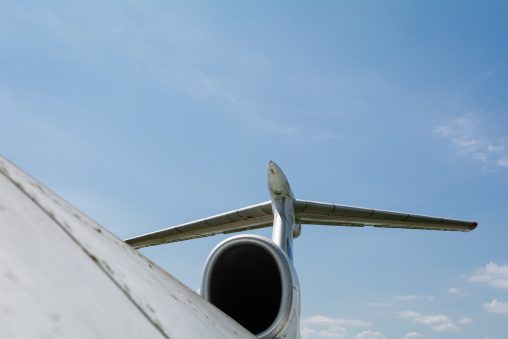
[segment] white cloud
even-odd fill
[[[459,296],[461,297],[465,297],[470,296],[470,293],[466,292],[464,292],[458,289],[459,288],[452,287],[447,290],[447,292],[453,295]],[[467,275],[463,275],[462,278],[468,277],[467,276]]]
[[[508,266],[500,266],[492,262],[490,262],[484,267],[477,270],[476,273],[469,277],[469,281],[475,282],[479,282],[487,284],[493,286],[508,289]]]
[[[508,302],[501,302],[495,299],[490,302],[491,303],[486,303],[483,305],[486,311],[493,313],[508,314]]]
[[[375,332],[367,330],[360,333],[356,334],[354,338],[357,339],[387,339],[379,332]]]
[[[434,330],[440,332],[452,332],[461,330],[457,327],[457,326],[450,322],[446,322],[444,323],[440,323],[431,327]]]
[[[462,317],[459,321],[459,323],[465,325],[470,324],[474,321],[471,318],[467,317]]]
[[[453,120],[447,124],[435,127],[433,132],[443,138],[450,140],[459,153],[470,156],[474,159],[483,163],[487,166],[492,166],[500,168],[508,168],[508,137],[504,136],[498,137],[492,137],[483,132],[480,127],[480,121],[475,113],[467,113],[462,116]]]
[[[423,324],[429,326],[434,330],[440,332],[458,331],[460,330],[447,316],[443,315],[425,315],[412,311],[405,311],[397,313],[400,318],[410,319],[415,323]]]
[[[331,318],[320,315],[316,315],[302,321],[302,328],[301,330],[302,338],[307,339],[343,338],[349,338],[349,332],[348,328],[359,328],[372,326],[372,323],[362,320],[342,318]]]
[[[316,329],[303,326],[301,330],[301,334],[303,339],[318,339],[333,338],[340,339],[348,337],[348,332],[346,328],[341,327],[330,329]]]
[[[359,327],[367,327],[372,326],[372,323],[360,320],[343,318],[331,318],[320,315],[315,316],[311,317],[304,321],[308,324],[321,325],[334,326],[338,325],[342,326]]]
[[[498,166],[503,167],[508,167],[508,158],[505,158],[497,160],[497,162],[496,162]]]
[[[423,300],[428,301],[432,301],[436,299],[432,296],[426,295],[404,295],[402,296],[395,296],[394,299],[399,300],[406,301]]]
[[[401,338],[404,339],[419,338],[423,338],[425,337],[421,334],[417,332],[411,332],[409,333],[408,333]]]

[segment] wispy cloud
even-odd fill
[[[292,127],[287,128],[284,132],[284,133],[289,134],[291,135],[296,134],[300,132],[299,129]]]
[[[508,168],[508,136],[491,137],[484,132],[480,126],[480,120],[476,114],[472,113],[467,113],[457,118],[446,124],[435,127],[433,131],[435,134],[450,141],[459,153],[471,157],[476,160],[482,162],[486,167]]]
[[[487,284],[493,286],[508,289],[508,265],[504,266],[500,266],[492,262],[490,262],[484,267],[477,270],[475,274],[471,275],[468,280],[474,282],[479,282]]]
[[[458,288],[452,287],[447,290],[448,293],[456,296],[465,297],[470,296],[470,293],[466,292],[464,292]]]
[[[503,158],[498,160],[497,160],[496,164],[501,167],[507,167],[508,169],[508,158]]]
[[[304,138],[316,142],[326,143],[335,141],[338,138],[336,134],[328,130],[316,130],[303,126],[288,125],[286,119],[282,119],[276,114],[268,114],[260,103],[251,98],[241,90],[241,85],[233,81],[201,72],[199,72],[197,85],[190,86],[190,90],[194,95],[210,97],[220,100],[232,108],[231,110],[224,110],[231,113],[231,117],[236,119],[252,128],[284,135],[288,137],[293,137]]]
[[[354,336],[355,339],[386,339],[380,332],[367,330],[359,333]]]
[[[420,333],[416,332],[411,332],[406,334],[401,338],[403,339],[420,338],[424,338],[424,335]]]
[[[404,301],[411,301],[420,300],[429,301],[433,301],[436,299],[432,296],[428,295],[400,295],[402,296],[397,296],[393,297],[394,299]]]
[[[356,319],[338,318],[332,318],[320,315],[316,315],[302,321],[302,327],[301,334],[304,339],[342,338],[349,338],[349,328],[363,328],[372,326],[371,322]]]
[[[463,325],[467,325],[473,323],[473,320],[471,318],[467,317],[462,317],[459,321],[459,323]]]
[[[316,315],[307,319],[306,322],[308,324],[334,326],[340,325],[340,326],[363,327],[367,327],[372,326],[372,323],[366,321],[353,319],[341,318],[331,318],[324,316],[320,315]]]
[[[312,136],[312,140],[316,142],[326,142],[335,140],[337,137],[335,134],[327,132],[324,133],[316,134]]]
[[[502,302],[495,299],[490,302],[491,303],[486,303],[483,305],[486,311],[491,313],[508,314],[508,302]]]
[[[427,315],[421,314],[417,312],[411,311],[405,311],[401,312],[398,312],[398,316],[401,318],[411,319],[414,323],[423,324],[428,326],[435,331],[442,332],[451,332],[458,331],[461,329],[453,323],[447,316],[443,315]]]

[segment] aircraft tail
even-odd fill
[[[150,246],[221,234],[231,233],[266,227],[274,224],[273,201],[278,200],[276,188],[280,186],[286,189],[293,205],[295,225],[306,224],[341,226],[355,226],[359,227],[368,226],[392,228],[401,228],[467,232],[477,227],[476,222],[380,210],[303,200],[292,199],[292,193],[284,175],[278,166],[270,161],[269,166],[269,188],[272,200],[187,223],[178,225],[154,232],[128,239],[125,241],[135,248]],[[285,180],[278,180],[287,185],[287,189],[283,184],[274,185],[273,175],[278,175]]]

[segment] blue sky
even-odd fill
[[[65,2],[3,1],[0,16],[0,152],[122,238],[268,200],[266,166],[271,158],[284,169],[297,198],[479,221],[479,228],[468,234],[387,229],[304,226],[302,236],[295,243],[295,263],[302,289],[303,338],[480,338],[505,338],[508,318],[508,226],[506,220],[508,188],[508,89],[507,4],[501,1],[389,1],[382,4],[373,1],[223,2],[211,3],[155,1]],[[142,252],[192,288],[197,290],[207,253],[224,237],[219,236],[142,250]]]

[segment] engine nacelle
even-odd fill
[[[226,239],[213,249],[207,260],[204,271],[201,289],[202,296],[259,338],[267,339],[284,338],[300,338],[299,330],[300,308],[300,290],[297,276],[290,259],[279,247],[270,240],[264,237],[255,235],[242,235]]]

